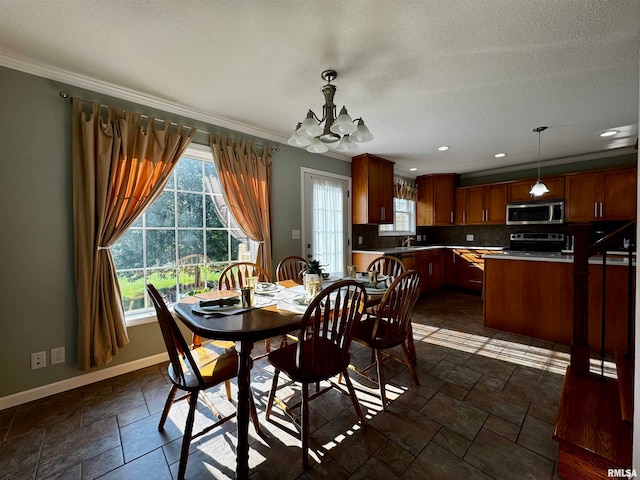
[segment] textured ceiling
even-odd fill
[[[376,138],[359,149],[397,161],[396,172],[412,177],[407,168],[418,167],[416,174],[439,172],[474,172],[538,161],[538,139],[532,128],[545,124],[550,128],[542,134],[542,161],[626,147],[636,143],[638,122],[640,1],[549,0],[311,1],[304,0],[234,1],[117,0],[101,1],[0,0],[0,66],[35,65],[66,75],[68,84],[75,78],[97,80],[96,92],[110,85],[232,123],[239,129],[284,142],[309,108],[321,115],[321,71],[330,68],[338,70],[336,105],[346,105],[353,118],[362,116]],[[614,127],[622,132],[607,140],[598,134]],[[452,146],[446,153],[435,150],[439,145]],[[508,153],[502,160],[492,157],[497,152]]]

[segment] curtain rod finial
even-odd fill
[[[70,95],[68,93],[64,92],[60,91],[62,92],[59,92],[60,97],[64,99],[66,99],[70,98]]]

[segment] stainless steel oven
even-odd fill
[[[508,203],[506,214],[507,218],[506,225],[522,225],[545,224],[560,224],[564,223],[564,201],[554,201],[551,202]]]

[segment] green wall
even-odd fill
[[[0,338],[0,397],[42,386],[83,374],[75,365],[77,320],[73,262],[72,182],[70,102],[60,98],[59,92],[64,91],[87,100],[117,106],[206,130],[227,134],[235,138],[247,138],[260,144],[273,145],[271,141],[259,139],[193,120],[9,69],[0,67],[0,180],[0,249],[3,267],[1,271],[2,331]],[[291,240],[291,229],[301,229],[300,166],[350,176],[350,163],[314,154],[281,144],[280,150],[273,153],[273,253],[274,261],[291,254],[300,254],[300,240]],[[130,343],[115,357],[112,366],[162,353],[164,348],[159,330],[155,322],[129,328]],[[47,351],[47,368],[30,371],[30,352]],[[49,366],[49,350],[65,345],[67,363]],[[208,144],[207,135],[199,132],[194,139],[195,143]]]

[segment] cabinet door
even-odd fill
[[[368,214],[367,223],[374,224],[380,224],[382,221],[382,211],[381,188],[382,183],[381,179],[382,175],[381,168],[381,163],[374,158],[368,161],[368,195],[367,206]]]
[[[378,185],[380,213],[380,223],[385,224],[392,224],[394,220],[393,209],[394,186],[393,169],[393,163],[383,160],[379,160],[379,178]]]
[[[444,263],[445,285],[450,286],[456,286],[456,269],[457,255],[456,250],[452,249],[447,249],[444,253]]]
[[[485,187],[485,223],[492,224],[506,224],[506,185],[501,184],[499,185],[492,185]]]
[[[429,283],[429,252],[416,252],[415,259],[415,263],[413,268],[419,272],[421,277],[421,283],[420,288],[422,293],[428,291]],[[406,268],[409,269],[409,267]]]
[[[586,173],[588,174],[567,175],[565,178],[566,197],[565,204],[565,221],[570,222],[578,222],[593,221],[599,217],[599,204],[602,200],[602,173]]]
[[[436,290],[441,288],[444,284],[445,275],[444,266],[444,255],[442,250],[435,250],[430,252],[429,261],[430,268],[429,285],[429,290]]]
[[[529,192],[536,179],[526,180],[510,183],[507,187],[507,202],[521,202],[545,199],[545,200],[560,199],[564,199],[565,194],[564,189],[564,176],[556,177],[542,178],[543,183],[547,186],[549,192],[538,197],[532,197]]]
[[[445,225],[454,225],[454,208],[455,194],[454,196],[456,178],[455,174],[422,175],[416,179],[418,191],[417,218],[417,225],[422,226]]]
[[[630,168],[603,173],[603,178],[604,184],[603,205],[600,213],[603,220],[633,220],[636,216],[636,196],[637,176],[635,168]]]
[[[455,225],[463,225],[467,224],[467,188],[457,188],[455,191]]]
[[[467,224],[480,224],[484,223],[485,216],[484,193],[484,188],[482,187],[467,188]]]

